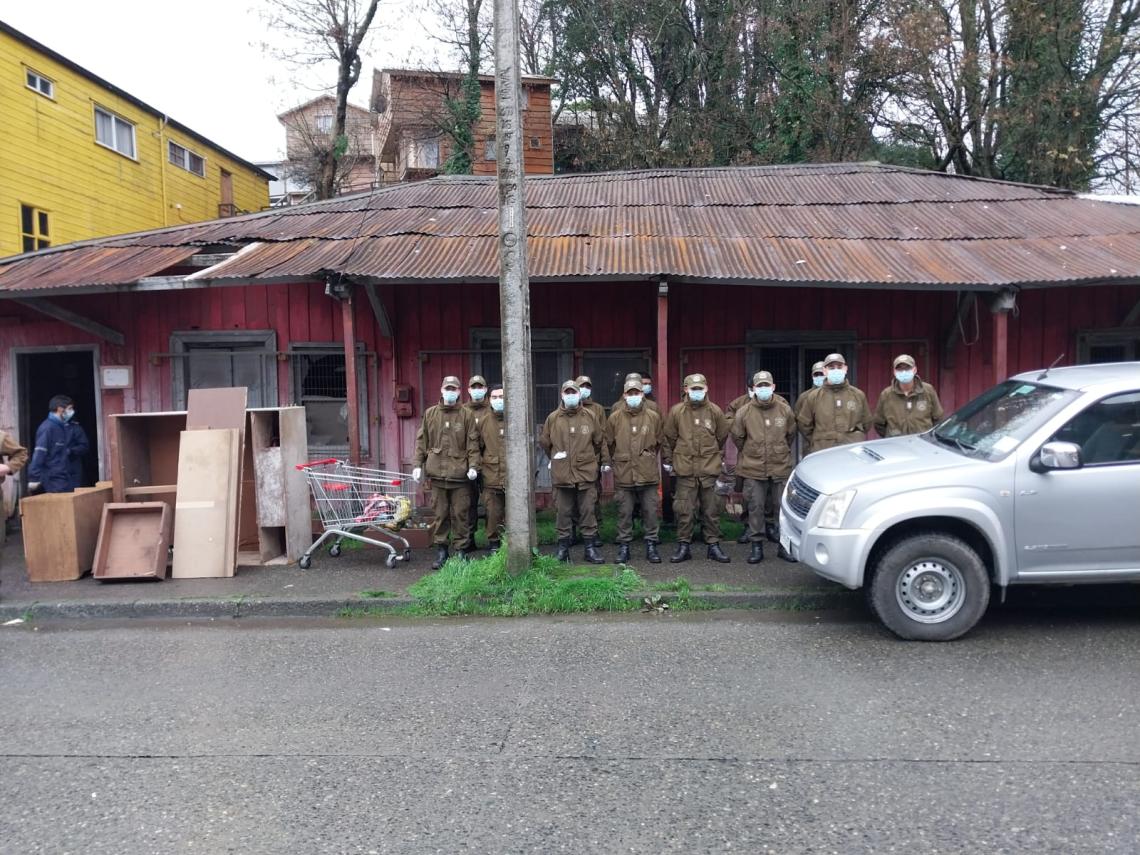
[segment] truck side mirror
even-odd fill
[[[1045,472],[1055,470],[1069,470],[1081,468],[1082,464],[1080,446],[1074,443],[1055,441],[1044,444],[1039,453],[1035,458],[1031,467],[1035,472]]]

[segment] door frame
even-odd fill
[[[21,423],[21,397],[22,393],[19,366],[19,357],[25,355],[47,354],[65,352],[88,352],[92,354],[92,362],[95,409],[94,415],[98,425],[99,437],[97,450],[98,474],[100,481],[106,478],[104,449],[107,442],[107,435],[103,419],[102,389],[100,379],[100,363],[101,347],[96,344],[80,345],[23,346],[11,348],[10,355],[17,431],[25,428]],[[34,434],[31,438],[21,436],[19,441],[27,446],[34,445],[34,435],[35,425],[28,425],[28,430]]]
[[[277,366],[277,333],[273,330],[187,330],[172,332],[170,338],[170,352],[176,356],[172,361],[172,405],[174,409],[185,409],[187,392],[186,385],[186,374],[188,354],[187,344],[262,344],[262,351],[249,351],[260,359],[262,387],[265,395],[262,407],[278,407]]]

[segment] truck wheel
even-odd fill
[[[990,581],[986,567],[976,552],[963,540],[947,534],[928,532],[907,537],[891,546],[878,560],[868,592],[868,600],[875,615],[894,634],[908,640],[947,641],[960,637],[974,627],[987,609],[990,593]]]

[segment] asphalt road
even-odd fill
[[[1041,610],[1003,613],[960,642],[940,646],[895,642],[862,616],[756,613],[554,619],[354,622],[83,625],[0,629],[0,850],[4,853],[145,853],[628,852],[1043,853],[1136,852],[1140,838],[1140,690],[1135,679],[1140,616]]]

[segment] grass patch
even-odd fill
[[[396,593],[380,589],[376,590],[367,590],[359,592],[358,596],[367,599],[387,599],[394,598],[398,596]]]

